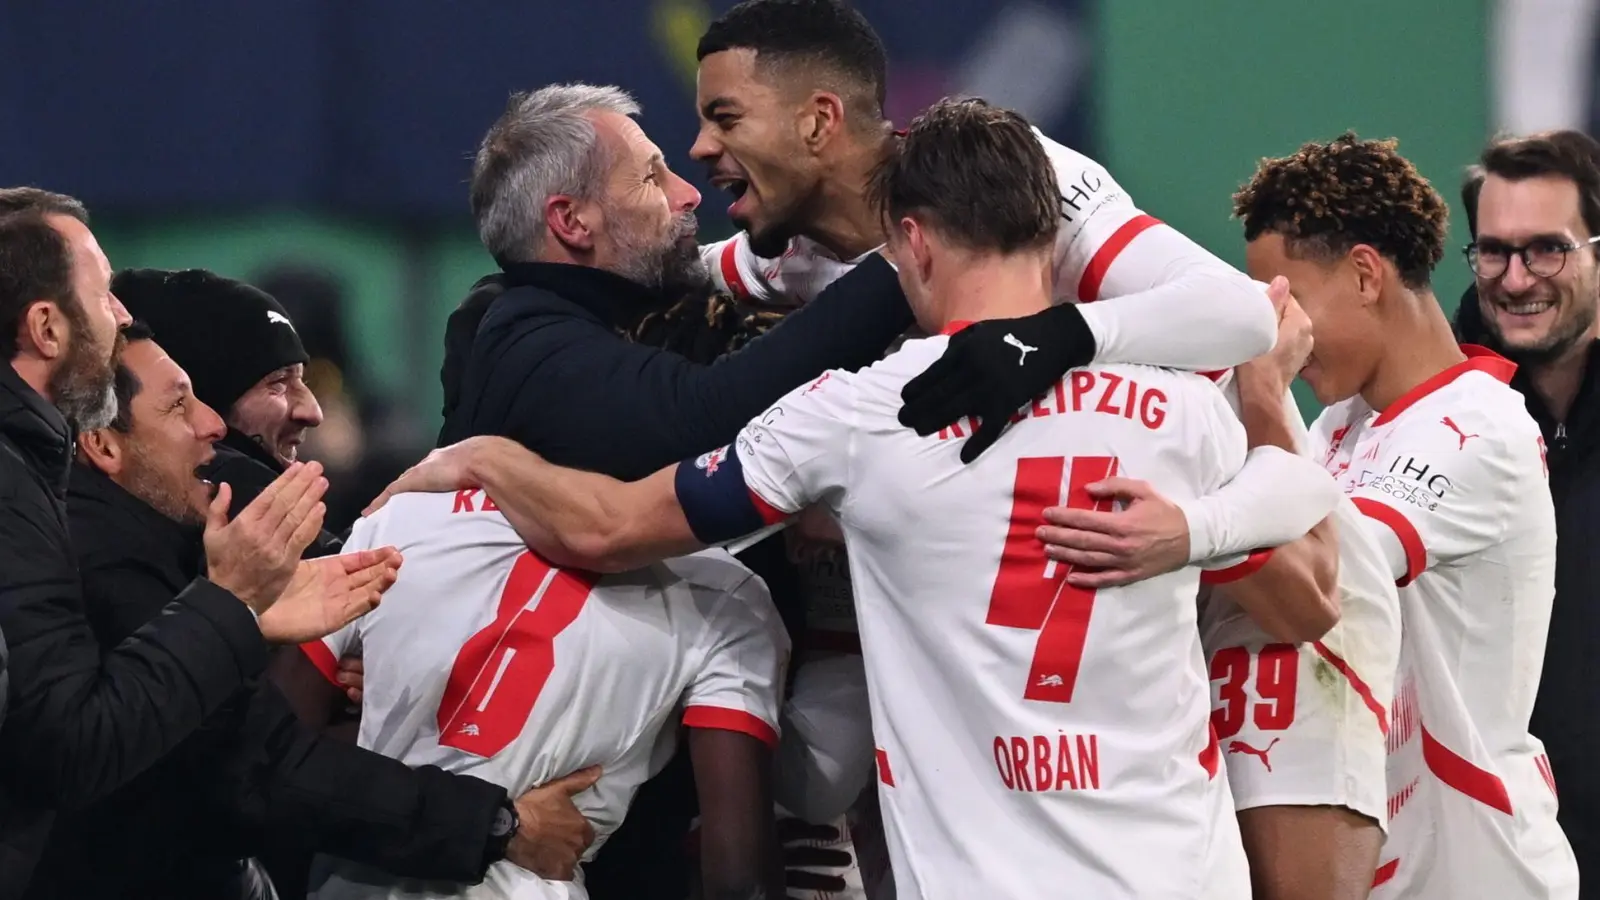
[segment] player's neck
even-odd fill
[[[1033,254],[1015,254],[1008,256],[972,256],[929,287],[933,308],[940,312],[940,325],[945,328],[954,323],[1028,316],[1046,309],[1050,304],[1049,266]]]
[[[1375,410],[1383,410],[1429,379],[1466,359],[1456,340],[1449,323],[1431,291],[1415,291],[1391,304],[1384,323],[1385,342],[1382,355],[1372,378],[1362,392],[1363,399]]]
[[[883,157],[885,144],[853,142],[843,149],[823,182],[817,207],[819,211],[806,235],[843,260],[852,260],[882,245],[884,241],[883,223],[867,197],[867,185],[872,170]]]

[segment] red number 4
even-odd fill
[[[521,732],[555,665],[553,640],[578,617],[594,586],[594,577],[554,568],[529,551],[517,557],[498,603],[494,621],[468,639],[454,661],[437,715],[440,743],[487,759],[501,751]]]
[[[1057,703],[1070,703],[1081,663],[1096,590],[1073,587],[1065,582],[1070,567],[1049,559],[1035,533],[1045,508],[1062,504],[1062,488],[1068,460],[1059,456],[1018,459],[1008,533],[992,590],[986,621],[990,625],[1025,629],[1039,632],[1023,695],[1024,699]],[[1091,498],[1084,487],[1117,473],[1116,457],[1075,457],[1071,461],[1065,505],[1072,508],[1109,510],[1112,501]]]
[[[1257,655],[1255,689],[1260,700],[1253,708],[1254,725],[1260,731],[1279,731],[1288,728],[1294,721],[1299,662],[1298,649],[1293,645],[1280,643],[1263,646]],[[1243,689],[1251,674],[1252,655],[1246,647],[1228,647],[1217,651],[1212,658],[1210,676],[1212,681],[1224,681],[1217,692],[1220,705],[1212,712],[1212,725],[1219,740],[1230,738],[1243,728],[1249,698]]]

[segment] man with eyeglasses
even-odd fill
[[[1594,641],[1600,627],[1600,559],[1592,550],[1592,536],[1600,525],[1600,365],[1595,365],[1600,269],[1600,143],[1577,131],[1557,131],[1490,143],[1462,190],[1474,239],[1465,251],[1476,278],[1457,312],[1457,334],[1463,341],[1488,345],[1520,365],[1510,385],[1521,393],[1544,438],[1558,534],[1556,588],[1542,677],[1529,730],[1544,741],[1554,781],[1560,791],[1560,822],[1577,857],[1583,885],[1600,884],[1600,780],[1588,760],[1600,743],[1600,681],[1592,664]]]

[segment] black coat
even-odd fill
[[[1524,395],[1527,408],[1544,436],[1557,531],[1556,590],[1541,679],[1529,731],[1544,743],[1559,794],[1559,821],[1575,852],[1583,885],[1600,885],[1600,776],[1592,761],[1600,740],[1600,658],[1593,650],[1600,637],[1600,555],[1593,551],[1600,528],[1600,344],[1592,344],[1584,377],[1567,420],[1558,422],[1534,389],[1526,371],[1519,369],[1510,385]],[[1469,287],[1456,314],[1456,333],[1463,342],[1482,344],[1498,349],[1482,321],[1476,291]]]
[[[483,875],[488,831],[505,791],[482,780],[426,767],[414,770],[396,761],[325,736],[297,721],[280,691],[266,678],[238,692],[195,733],[158,764],[97,804],[59,820],[30,897],[219,897],[237,875],[239,858],[257,853],[266,841],[292,840],[305,850],[322,850],[412,877],[475,882]],[[95,470],[79,467],[73,472],[69,494],[70,521],[91,618],[103,643],[110,647],[158,615],[175,586],[193,579],[204,567],[200,535],[169,520]]]
[[[102,799],[168,754],[264,667],[269,654],[254,619],[244,602],[206,580],[199,578],[168,593],[160,614],[115,647],[101,647],[88,618],[67,525],[65,486],[74,447],[66,421],[6,365],[0,365],[0,625],[9,646],[9,708],[0,732],[0,899],[21,896],[45,847],[57,812],[70,812]]]

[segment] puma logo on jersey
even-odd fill
[[[1058,687],[1064,685],[1064,680],[1059,674],[1044,675],[1039,679],[1037,687]]]
[[[1450,417],[1447,416],[1442,418],[1441,423],[1457,434],[1459,442],[1458,450],[1463,449],[1467,441],[1472,438],[1481,437],[1477,434],[1465,434]]]
[[[285,325],[293,330],[292,322],[283,314],[273,310],[268,310],[267,315],[269,323],[275,323]]]
[[[1019,366],[1023,365],[1027,354],[1037,350],[1038,348],[1027,345],[1010,333],[1007,333],[1003,338],[1004,343],[1013,346],[1021,351],[1019,359]]]
[[[1242,753],[1257,757],[1263,763],[1268,773],[1273,772],[1268,756],[1273,747],[1279,742],[1280,738],[1274,738],[1265,749],[1258,749],[1240,740],[1231,741],[1227,751],[1229,754]]]
[[[461,728],[459,733],[466,735],[475,737],[480,735],[479,727],[475,724],[470,723],[465,725]]]

